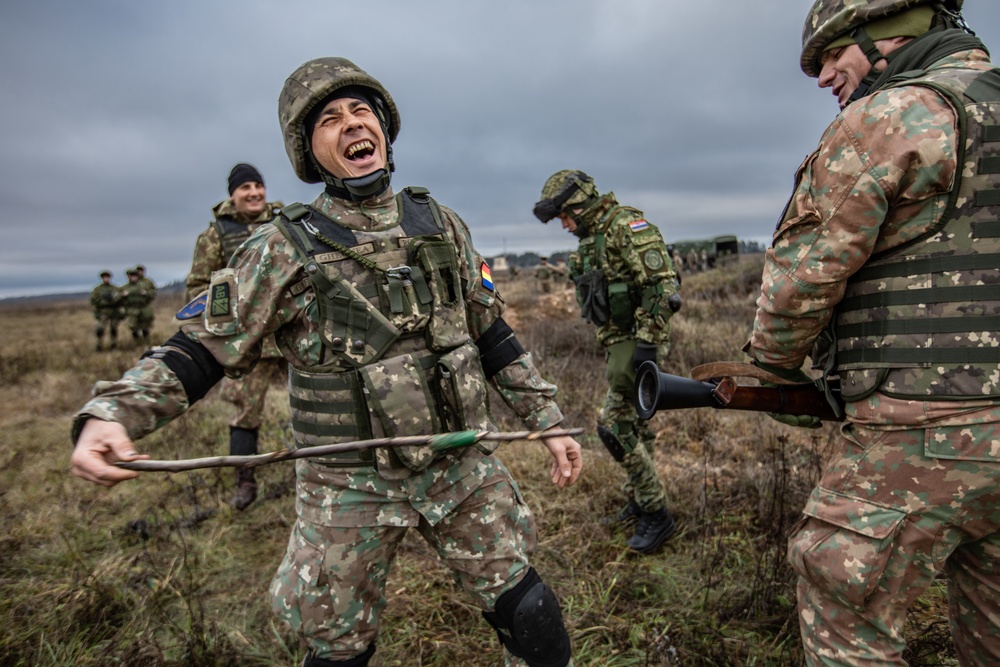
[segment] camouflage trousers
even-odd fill
[[[450,570],[455,581],[482,611],[492,611],[499,596],[514,587],[528,573],[528,558],[536,543],[533,518],[509,472],[497,458],[473,450],[458,458],[446,457],[422,472],[401,480],[384,480],[373,467],[334,469],[311,463],[299,465],[299,513],[284,558],[271,584],[272,609],[302,638],[314,656],[330,660],[346,660],[362,653],[377,640],[382,612],[387,602],[384,586],[405,531],[414,526]],[[320,497],[325,490],[313,487],[320,481],[337,488],[326,488],[324,516],[303,502]],[[508,667],[522,667],[525,663],[506,653]],[[441,483],[457,474],[458,483]]]
[[[633,387],[635,376],[633,357],[637,341],[630,340],[608,346],[606,356],[606,371],[609,387],[599,417],[599,424],[611,429],[627,451],[621,464],[628,475],[623,490],[626,497],[632,500],[645,512],[654,512],[666,508],[666,495],[654,463],[654,434],[648,429],[648,422],[639,419],[633,403]],[[662,364],[661,353],[665,357],[666,349],[657,352],[657,361]]]
[[[126,324],[128,328],[136,338],[141,337],[152,328],[154,320],[154,312],[152,306],[146,306],[138,309],[132,308],[126,309]]]
[[[797,574],[800,629],[809,666],[903,665],[903,628],[907,610],[929,587],[937,575],[944,574],[948,584],[951,629],[960,665],[1000,665],[1000,455],[1000,422],[887,431],[849,423],[842,428],[841,453],[829,466],[807,502],[804,515],[789,541],[789,561]]]
[[[109,340],[113,343],[117,341],[119,318],[117,312],[101,312],[94,315],[96,321],[95,328],[95,334],[99,344],[103,339],[106,332],[109,336]]]
[[[266,395],[271,384],[281,379],[286,374],[287,362],[284,358],[262,358],[249,374],[239,379],[226,378],[221,382],[220,397],[236,406],[237,412],[229,421],[229,427],[257,430],[262,426]]]

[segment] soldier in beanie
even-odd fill
[[[225,268],[238,248],[260,226],[272,221],[283,205],[280,201],[267,202],[264,180],[257,168],[247,163],[237,163],[228,175],[228,197],[212,208],[213,219],[197,239],[190,271],[186,279],[186,299],[190,301],[207,290],[213,272]],[[235,455],[252,455],[258,452],[259,431],[262,424],[267,390],[273,383],[285,378],[285,361],[270,335],[265,341],[260,360],[251,372],[238,379],[223,379],[220,395],[236,406],[237,411],[230,421],[230,454]],[[253,467],[238,467],[236,471],[236,490],[231,505],[241,512],[257,498],[257,484]]]
[[[121,319],[121,297],[119,293],[119,288],[111,283],[112,274],[108,269],[100,272],[101,283],[94,287],[90,296],[90,303],[95,321],[96,351],[103,351],[103,339],[106,333],[110,339],[108,349],[116,349],[118,324]]]
[[[789,561],[798,576],[799,621],[807,664],[814,666],[905,665],[903,631],[908,608],[942,575],[948,583],[952,632],[959,665],[1000,665],[1000,346],[997,340],[1000,290],[1000,69],[990,63],[986,47],[966,27],[959,13],[963,0],[816,0],[804,25],[801,68],[835,96],[841,111],[796,174],[796,185],[767,254],[752,336],[744,348],[756,364],[789,382],[810,382],[802,367],[808,355],[827,389],[838,379],[846,417],[837,452],[811,494],[788,544]],[[816,426],[814,419],[774,415],[786,424]]]
[[[287,153],[298,176],[307,183],[324,182],[325,190],[311,203],[286,206],[272,224],[262,226],[236,251],[227,268],[213,272],[207,292],[180,311],[181,332],[143,358],[116,383],[104,383],[74,421],[73,473],[107,486],[137,475],[112,463],[140,458],[132,441],[182,413],[223,376],[242,376],[253,369],[270,334],[287,360],[294,447],[371,438],[495,428],[486,405],[490,386],[531,429],[544,430],[563,422],[552,385],[544,380],[502,316],[505,306],[487,264],[472,245],[469,230],[455,212],[437,203],[425,188],[411,187],[392,193],[393,144],[400,127],[400,113],[380,82],[344,58],[320,58],[301,65],[287,80],[279,98],[279,116]],[[508,666],[561,667],[572,663],[570,642],[557,598],[528,561],[536,541],[534,521],[511,476],[490,445],[479,443],[441,452],[426,446],[362,449],[297,462],[296,518],[285,557],[271,585],[272,607],[310,647],[304,667],[365,667],[375,652],[387,579],[396,551],[409,527],[419,530],[497,632]],[[550,479],[559,489],[576,482],[582,467],[580,444],[564,434],[539,438],[551,456]]]

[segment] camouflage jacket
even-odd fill
[[[155,288],[151,292],[140,280],[134,283],[128,282],[123,285],[119,288],[119,292],[122,304],[126,310],[138,310],[151,305],[155,298]]]
[[[331,351],[324,346],[320,318],[312,285],[304,269],[305,259],[274,225],[265,225],[240,247],[227,268],[215,277],[231,286],[231,307],[225,315],[212,316],[209,308],[204,315],[178,321],[182,330],[190,339],[199,341],[223,366],[228,377],[239,377],[250,371],[260,357],[264,339],[272,333],[285,358],[297,369],[314,369],[331,363]],[[132,439],[139,439],[183,413],[189,402],[179,379],[162,361],[149,357],[142,359],[118,381],[96,384],[93,398],[78,414],[122,423]],[[505,304],[483,270],[484,262],[472,245],[467,226],[453,211],[442,207],[447,235],[455,245],[459,262],[468,329],[473,341],[486,331],[504,312]],[[522,354],[488,381],[529,428],[542,429],[561,423],[562,415],[553,398],[557,388],[542,379],[533,364],[530,353]],[[321,193],[312,206],[346,228],[374,233],[397,226],[396,202],[391,191],[357,206]]]
[[[231,255],[225,251],[223,241],[215,224],[211,224],[197,237],[191,267],[185,283],[185,300],[191,300],[208,287],[212,272],[225,268],[230,260]],[[271,221],[279,209],[284,205],[280,202],[268,202],[263,212],[253,220],[247,220],[236,212],[232,199],[226,199],[214,206],[212,210],[215,221],[226,220],[235,222],[246,226],[248,232],[254,231],[261,225]]]
[[[752,335],[744,349],[754,358],[773,366],[799,369],[830,322],[852,276],[875,255],[880,255],[921,236],[943,218],[957,171],[956,113],[943,97],[927,87],[903,86],[883,89],[846,107],[826,130],[817,149],[798,167],[794,192],[775,231],[772,247],[767,251],[760,296]],[[946,401],[909,401],[891,398],[877,392],[864,400],[848,403],[847,414],[852,420],[887,428],[910,426],[929,422],[958,424],[1000,420],[1000,406],[992,400]],[[985,52],[974,50],[947,57],[934,64],[928,71],[957,68],[985,71],[992,68]]]
[[[121,305],[121,295],[117,286],[110,284],[106,285],[102,283],[93,288],[90,297],[90,305],[95,316],[118,313]]]
[[[155,300],[157,293],[157,288],[153,280],[146,276],[142,276],[137,282],[141,289],[151,296],[150,301]]]
[[[597,327],[596,334],[599,342],[605,346],[631,339],[658,345],[669,342],[669,320],[672,313],[666,302],[677,290],[677,277],[665,243],[657,227],[644,219],[642,212],[619,204],[612,193],[608,193],[582,215],[588,235],[581,239],[578,250],[570,255],[568,263],[570,277],[578,283],[577,296],[582,297],[578,279],[592,269],[602,269],[610,293],[616,284],[623,291],[619,294],[609,294],[609,299],[627,299],[627,308],[632,321],[630,326],[622,326],[612,321]]]

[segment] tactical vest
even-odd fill
[[[487,405],[486,384],[477,349],[468,332],[466,308],[455,246],[446,233],[440,208],[425,189],[410,187],[396,195],[399,219],[395,227],[377,232],[354,231],[341,226],[312,207],[296,203],[285,207],[274,224],[307,259],[304,267],[313,289],[325,353],[322,363],[315,368],[289,370],[289,387],[293,434],[298,445],[308,446],[379,437],[432,434],[447,431],[492,428]],[[355,466],[376,461],[382,476],[403,477],[428,466],[436,456],[428,447],[399,447],[357,451],[324,460],[327,465]]]
[[[877,390],[894,397],[921,400],[940,400],[1000,397],[1000,178],[1000,70],[979,71],[950,69],[938,72],[912,72],[899,84],[926,86],[946,97],[957,111],[959,134],[956,142],[957,166],[954,186],[941,221],[917,239],[876,256],[850,278],[835,317],[836,363],[845,400],[860,400]]]
[[[215,218],[211,224],[216,230],[221,240],[224,256],[227,262],[232,258],[238,248],[251,236],[252,232],[258,225],[254,225],[241,223],[230,217]]]
[[[609,266],[604,232],[597,232],[581,240],[578,251],[581,272],[574,280],[582,317],[600,327],[610,323],[626,333],[635,327],[635,311],[642,303],[644,295],[637,287],[624,280],[609,279]],[[642,212],[630,207],[617,205],[611,210],[610,221],[603,229],[607,229],[623,215],[630,214],[642,218]],[[659,288],[658,294],[662,294],[662,286],[656,285],[654,289]]]

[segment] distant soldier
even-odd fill
[[[606,351],[606,374],[609,386],[599,419],[598,436],[628,474],[625,490],[629,500],[617,517],[622,521],[638,518],[634,533],[626,543],[632,551],[644,554],[655,552],[677,529],[667,509],[666,495],[653,461],[653,436],[645,422],[639,419],[632,400],[635,371],[643,361],[663,362],[669,349],[669,319],[680,304],[674,269],[660,232],[639,210],[619,204],[613,193],[600,194],[591,177],[581,171],[563,170],[551,176],[542,187],[542,199],[534,206],[534,213],[543,223],[558,217],[565,229],[581,239],[578,250],[571,255],[569,264],[583,318],[596,325],[596,337]]]
[[[692,247],[687,254],[686,260],[686,264],[688,267],[690,272],[694,273],[698,272],[700,263],[697,251]]]
[[[702,249],[700,255],[700,271],[706,271],[710,268],[708,255],[706,250]]]
[[[119,288],[119,292],[125,316],[127,326],[131,332],[134,343],[148,343],[153,319],[153,301],[156,294],[140,283],[140,272],[135,268],[131,268],[126,271],[128,278],[128,283]]]
[[[263,177],[253,165],[241,162],[232,168],[228,178],[229,197],[213,207],[213,220],[197,239],[190,271],[186,279],[186,300],[190,301],[208,289],[212,273],[226,267],[231,257],[245,240],[260,226],[271,221],[283,206],[281,202],[267,202]],[[261,360],[250,373],[239,379],[224,378],[220,391],[221,397],[237,406],[237,412],[230,421],[230,454],[235,455],[252,455],[258,452],[259,430],[262,424],[266,393],[274,380],[284,377],[287,364],[270,335],[265,340]],[[252,467],[238,467],[236,471],[236,491],[231,504],[241,512],[256,499],[257,485]]]
[[[535,280],[538,281],[538,287],[546,294],[552,291],[552,284],[556,275],[556,268],[549,263],[549,258],[543,255],[538,258],[538,265],[535,269]]]
[[[104,334],[107,333],[109,338],[108,349],[117,349],[117,332],[118,324],[121,319],[121,299],[118,288],[111,283],[112,274],[108,269],[100,272],[101,283],[93,288],[90,298],[90,302],[95,320],[96,351],[102,351]]]
[[[679,276],[684,270],[685,266],[684,261],[679,251],[675,246],[671,250],[671,256],[674,264],[675,272],[676,270]]]
[[[153,300],[155,300],[157,293],[157,288],[154,282],[146,276],[146,270],[143,264],[138,264],[135,268],[139,276],[138,284],[150,294],[152,295]]]

